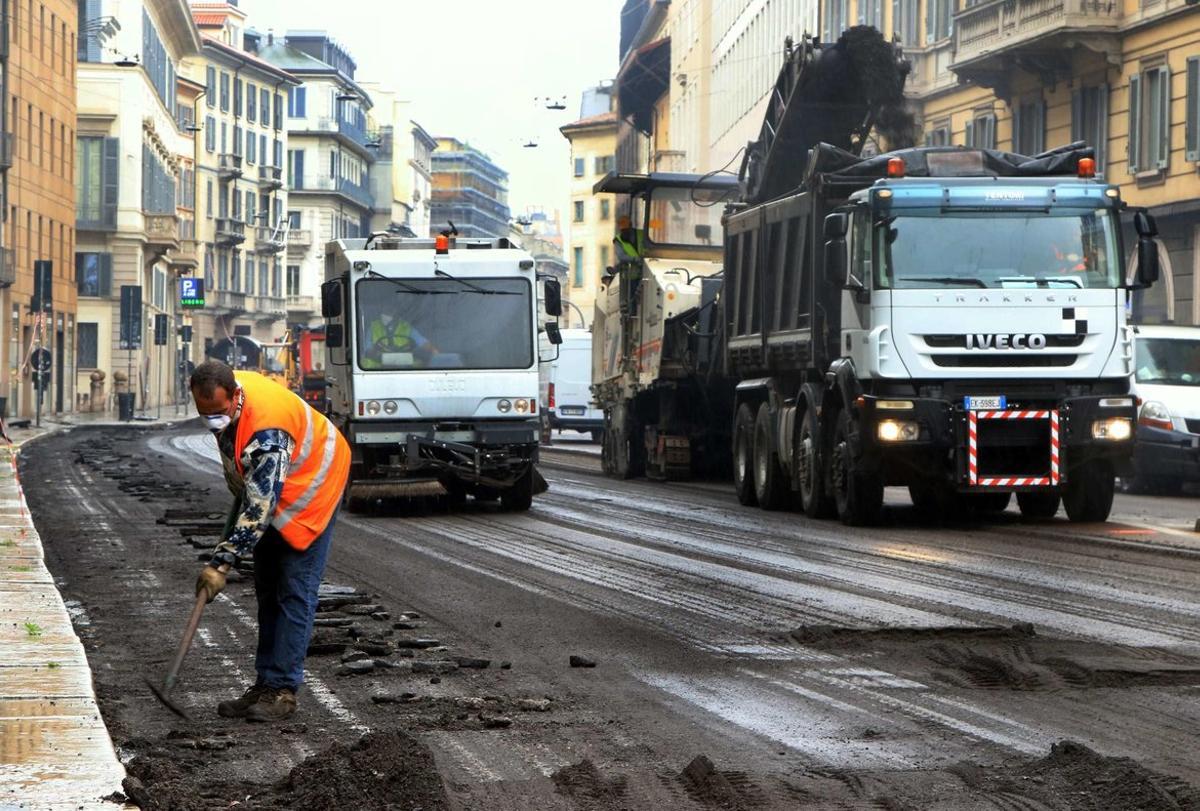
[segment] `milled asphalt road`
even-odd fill
[[[740,507],[726,484],[622,482],[600,477],[595,455],[548,450],[543,470],[552,487],[527,514],[507,514],[472,504],[462,514],[342,515],[327,578],[360,585],[450,631],[459,647],[515,662],[513,688],[546,691],[573,708],[564,730],[508,735],[431,731],[425,738],[461,807],[555,807],[545,776],[565,765],[589,759],[605,773],[626,773],[633,807],[690,807],[691,800],[653,778],[704,753],[764,808],[796,807],[797,797],[835,796],[817,775],[834,780],[846,801],[878,802],[904,793],[921,774],[927,796],[958,806],[941,793],[947,767],[964,759],[988,767],[1044,756],[1056,741],[1068,739],[1200,786],[1194,736],[1200,721],[1200,537],[1188,531],[1200,500],[1118,496],[1114,524],[1075,526],[1063,520],[1026,525],[1013,510],[989,522],[944,526],[922,524],[898,494],[889,493],[888,525],[866,530]],[[153,434],[147,447],[205,486],[221,488],[210,437],[199,432]],[[351,716],[343,724],[372,726],[372,717],[339,689]],[[570,653],[591,656],[600,666],[586,671],[564,666]]]

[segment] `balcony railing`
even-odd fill
[[[174,214],[160,214],[143,212],[144,227],[147,243],[170,249],[176,249],[180,246],[179,233],[179,218]]]
[[[256,296],[255,306],[256,312],[260,314],[277,316],[282,318],[287,315],[288,309],[286,299],[282,297],[270,296]]]
[[[328,176],[305,176],[299,185],[293,188],[293,191],[326,191],[339,193],[365,208],[371,209],[373,203],[372,198],[368,189],[345,178],[336,178]]]
[[[364,147],[372,141],[364,129],[340,119],[324,117],[317,119],[315,130],[322,132],[337,133],[360,146]]]
[[[169,259],[171,266],[179,268],[196,268],[199,264],[199,255],[197,242],[193,239],[185,239],[180,240],[179,247],[170,254]]]
[[[265,188],[275,190],[283,187],[282,170],[280,167],[267,165],[259,166],[258,177],[259,185]]]
[[[286,299],[286,308],[288,312],[303,313],[315,313],[317,310],[315,296],[293,295],[289,295]]]
[[[955,69],[1000,51],[1008,52],[1036,41],[1039,51],[1055,45],[1044,40],[1047,35],[1057,33],[1115,33],[1122,12],[1121,4],[1113,0],[992,0],[957,12],[954,17],[954,55],[951,67]]]
[[[222,180],[228,180],[241,178],[243,174],[242,165],[242,159],[241,155],[230,153],[224,153],[219,156],[218,176]]]
[[[6,170],[12,167],[13,163],[13,146],[14,140],[12,134],[8,132],[2,132],[0,135],[0,170]]]
[[[308,247],[312,245],[313,239],[312,231],[308,229],[291,229],[288,234],[288,238],[287,242],[289,247]]]
[[[260,226],[255,229],[256,252],[269,254],[278,253],[286,247],[286,232],[282,230],[264,226]]]
[[[245,225],[241,221],[227,218],[222,218],[216,220],[216,234],[218,243],[227,246],[239,244],[245,241]]]
[[[217,290],[212,295],[213,308],[233,313],[240,313],[247,312],[247,296],[243,293],[224,290]]]
[[[11,248],[0,248],[0,287],[7,287],[12,285],[16,279],[16,266],[15,249]]]

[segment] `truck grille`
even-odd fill
[[[1200,419],[1186,419],[1185,424],[1189,433],[1200,434]]]
[[[936,366],[947,368],[979,368],[1066,367],[1075,363],[1078,355],[1045,353],[1013,355],[989,354],[971,353],[973,354],[937,354],[929,356]]]
[[[931,334],[922,336],[927,346],[931,348],[966,348],[966,335],[958,334]],[[1075,348],[1082,345],[1086,335],[1064,334],[1045,335],[1047,348]]]

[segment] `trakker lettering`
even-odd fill
[[[965,334],[965,344],[967,349],[1045,349],[1047,341],[1044,334]]]

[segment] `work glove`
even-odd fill
[[[206,565],[199,574],[196,584],[196,594],[198,598],[203,593],[206,597],[206,603],[211,603],[215,598],[226,586],[226,577],[227,565],[218,568]]]

